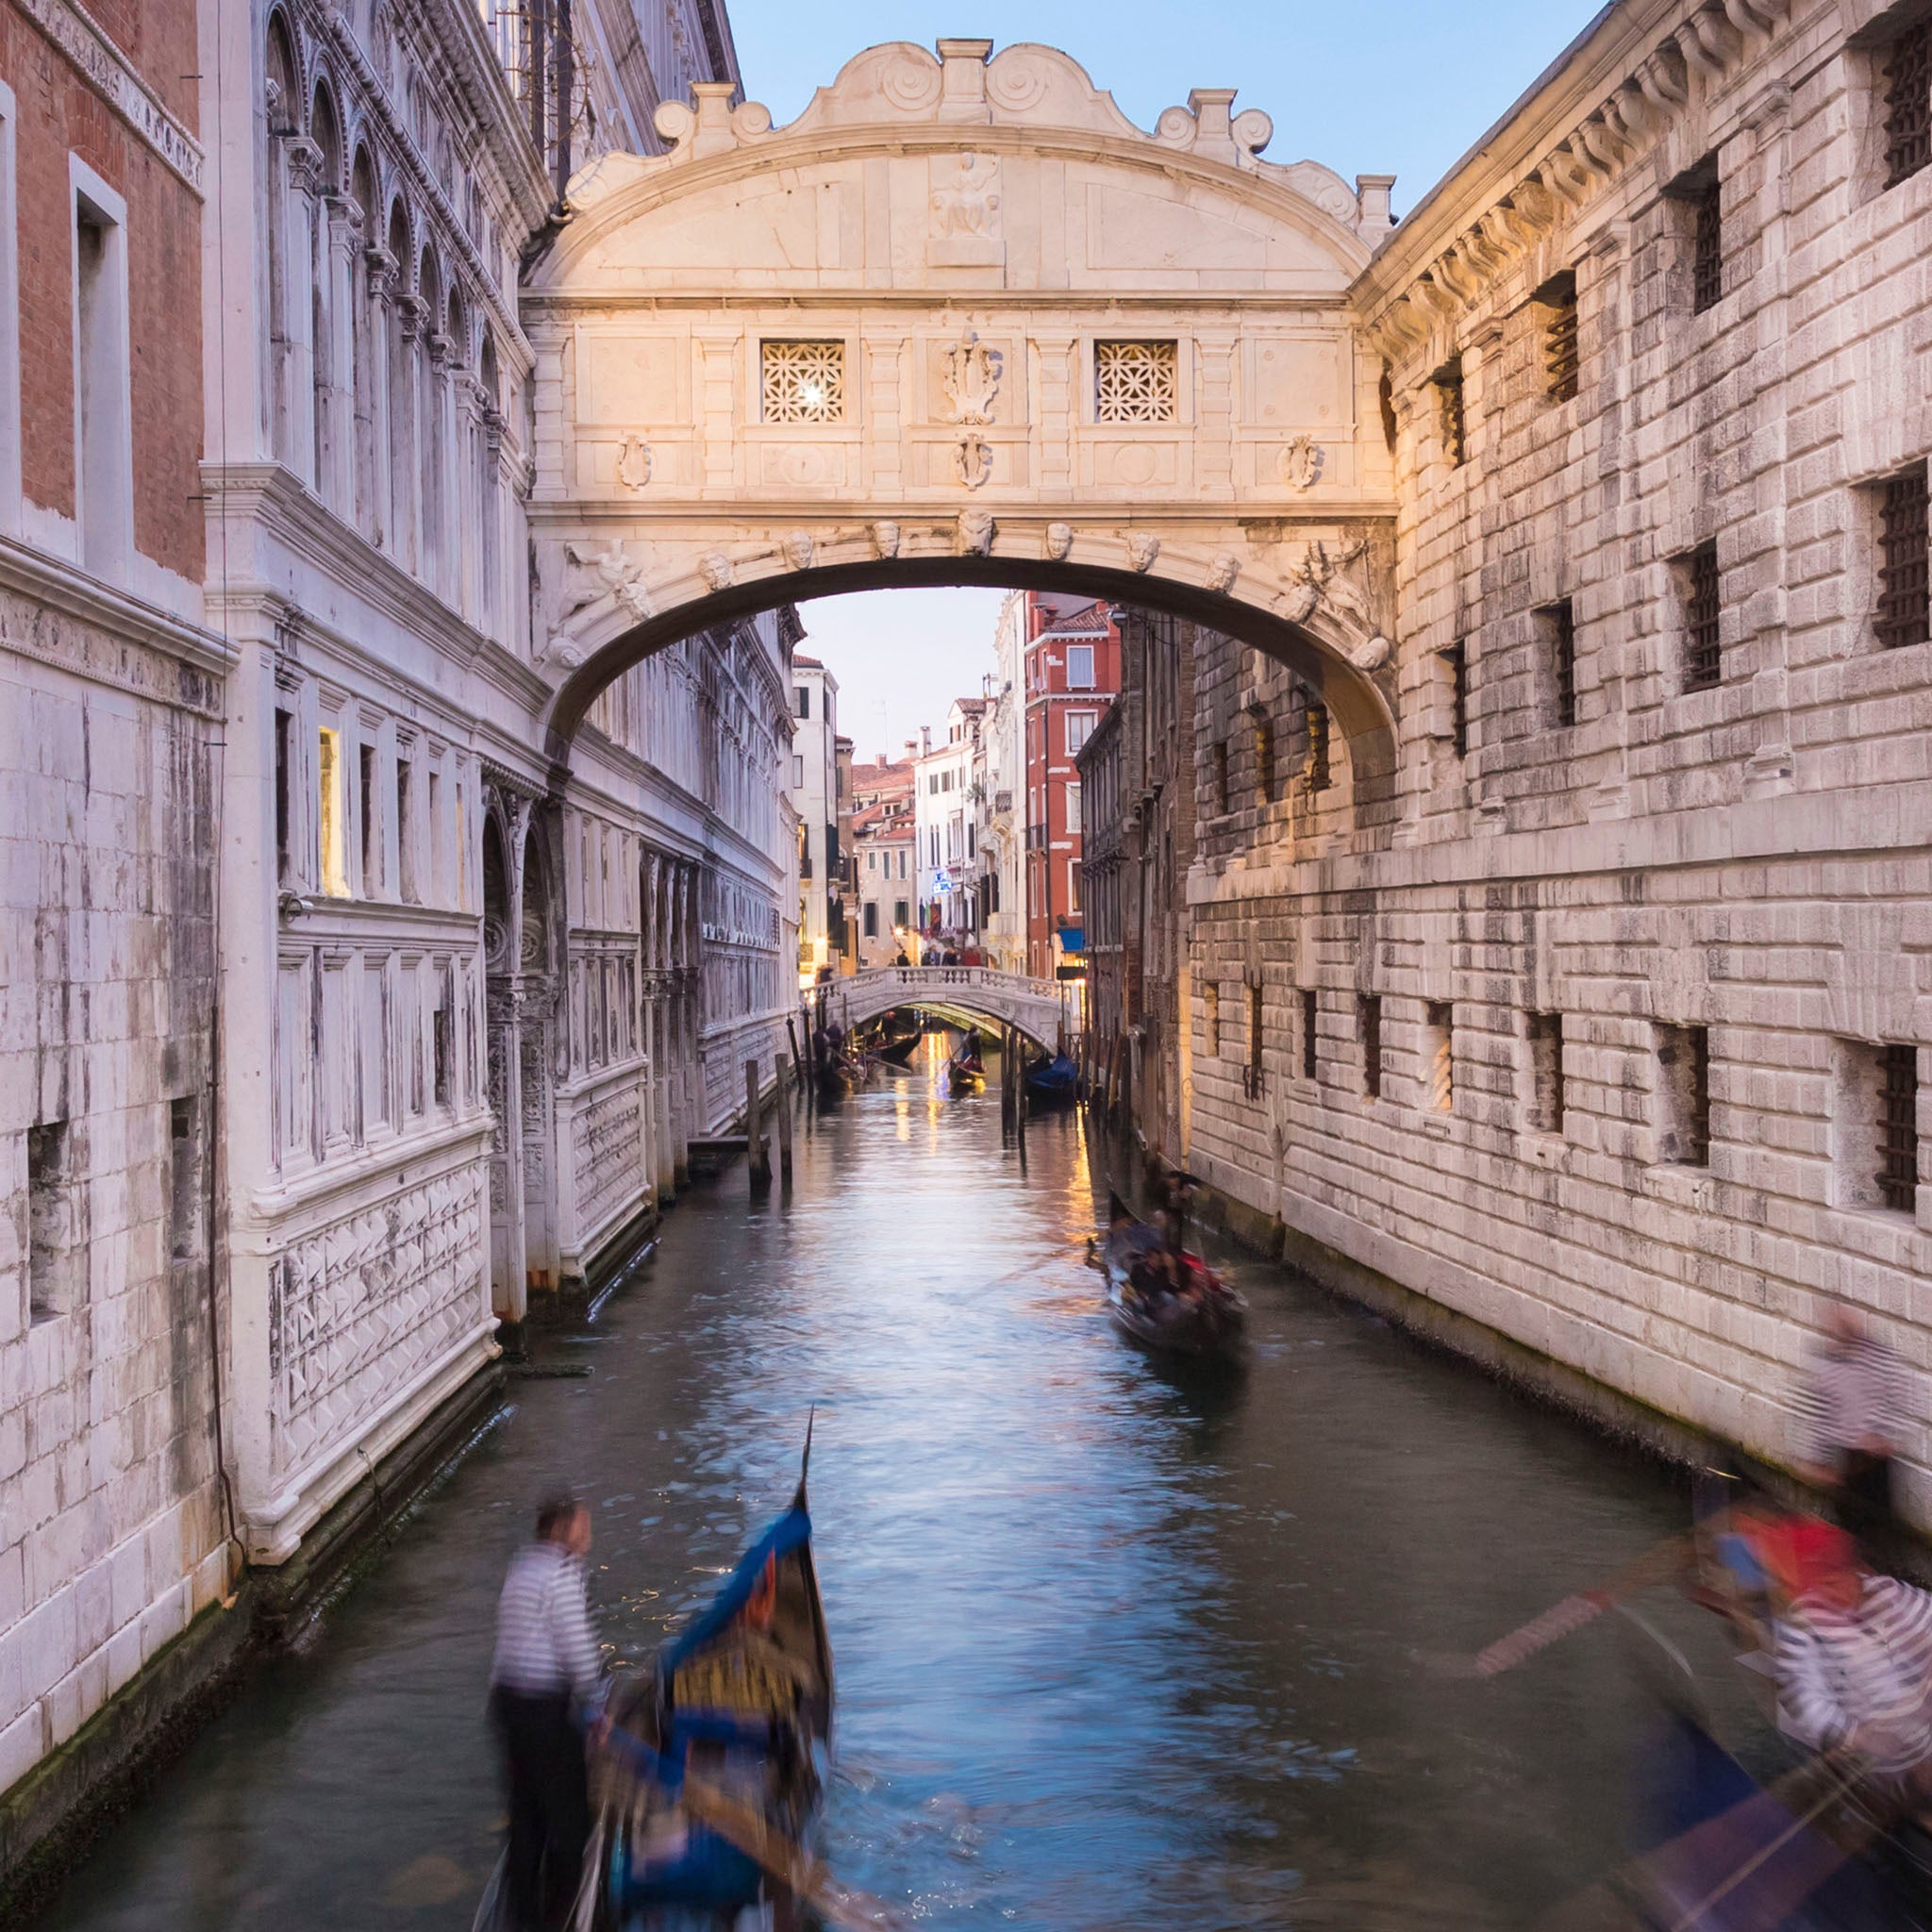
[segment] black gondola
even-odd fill
[[[791,1917],[791,1892],[809,1881],[813,1863],[803,1848],[821,1799],[834,1702],[833,1661],[813,1557],[805,1473],[791,1506],[751,1547],[708,1607],[663,1648],[651,1670],[618,1685],[609,1703],[610,1732],[593,1771],[594,1821],[577,1924],[589,1924],[647,1928],[669,1914],[712,1913],[723,1922],[750,1906],[775,1899]]]
[[[1117,1195],[1110,1195],[1108,1233],[1090,1242],[1089,1261],[1108,1277],[1108,1311],[1124,1333],[1149,1348],[1198,1356],[1228,1354],[1240,1344],[1248,1307],[1244,1297],[1197,1256],[1171,1243],[1161,1230],[1137,1217]]]

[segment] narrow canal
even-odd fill
[[[543,1343],[589,1376],[516,1383],[511,1407],[397,1529],[393,1550],[317,1624],[299,1654],[273,1662],[96,1851],[45,1921],[50,1926],[158,1932],[464,1927],[494,1856],[501,1806],[483,1707],[495,1588],[541,1493],[571,1483],[595,1506],[592,1601],[618,1658],[641,1661],[791,1491],[808,1407],[819,1405],[812,1488],[820,1566],[841,1672],[837,1770],[824,1841],[839,1876],[943,1926],[1427,1928],[1530,1925],[1620,1856],[1630,1739],[1644,1708],[1616,1618],[1489,1685],[1451,1664],[1680,1525],[1686,1503],[1674,1479],[1274,1270],[1234,1264],[1256,1307],[1244,1373],[1169,1373],[1112,1331],[1080,1252],[1105,1186],[1077,1117],[1035,1120],[1025,1165],[1000,1144],[997,1095],[948,1104],[924,1068],[854,1096],[802,1132],[793,1192],[750,1206],[741,1167],[694,1190],[668,1220],[657,1257],[584,1328]],[[1695,1614],[1659,1598],[1648,1609],[1680,1644],[1709,1647]]]

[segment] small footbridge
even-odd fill
[[[1063,1030],[1069,1041],[1079,1031],[1079,1003],[1074,989],[1056,981],[1010,974],[991,968],[929,965],[868,969],[829,982],[824,988],[826,1016],[847,1028],[871,1022],[896,1008],[922,1008],[967,1023],[1013,1025],[1046,1051],[1054,1051]]]

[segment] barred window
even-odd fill
[[[1224,815],[1229,811],[1229,758],[1227,742],[1224,740],[1215,741],[1211,747],[1211,770],[1213,804],[1216,813]]]
[[[1877,1183],[1884,1207],[1909,1214],[1915,1210],[1919,1170],[1917,1110],[1918,1094],[1917,1050],[1912,1044],[1895,1043],[1882,1047],[1879,1058],[1880,1085]]]
[[[1552,401],[1573,400],[1578,393],[1580,370],[1579,317],[1576,279],[1574,271],[1565,271],[1550,279],[1536,294],[1543,309],[1543,343],[1547,395]]]
[[[1724,292],[1724,254],[1721,184],[1713,172],[1695,199],[1692,258],[1692,311],[1699,314],[1718,304]]]
[[[1306,769],[1307,790],[1312,793],[1327,789],[1331,782],[1330,740],[1330,713],[1324,705],[1310,698],[1307,707],[1307,748]]]
[[[1568,598],[1542,608],[1537,614],[1548,655],[1555,724],[1560,728],[1573,727],[1577,722],[1575,681],[1575,641],[1574,606]]]
[[[1129,424],[1171,423],[1177,419],[1178,360],[1176,342],[1169,341],[1102,341],[1095,343],[1095,419],[1096,423]]]
[[[1926,19],[1907,29],[1890,43],[1884,63],[1887,187],[1895,186],[1932,163],[1932,19]]]
[[[1363,1091],[1366,1098],[1378,1101],[1382,1092],[1381,996],[1370,994],[1357,996],[1357,1029],[1363,1055]]]
[[[1460,467],[1466,460],[1466,431],[1463,360],[1458,355],[1438,371],[1433,378],[1439,404],[1440,432],[1444,458],[1452,467]]]
[[[1658,1024],[1657,1033],[1662,1113],[1658,1158],[1664,1161],[1697,1167],[1708,1166],[1710,1142],[1708,1029],[1705,1026]]]
[[[1687,692],[1716,687],[1722,679],[1721,622],[1721,580],[1715,541],[1704,543],[1679,562],[1684,600],[1684,655],[1683,688]]]
[[[1424,1047],[1424,1105],[1428,1110],[1445,1114],[1454,1112],[1454,1066],[1453,1005],[1447,1002],[1425,1003]]]
[[[1248,1023],[1248,1059],[1243,1077],[1244,1091],[1248,1098],[1259,1098],[1264,1089],[1264,1031],[1265,1020],[1264,989],[1260,984],[1250,984],[1247,989]]]
[[[1560,1012],[1534,1013],[1528,1014],[1527,1034],[1531,1058],[1532,1084],[1531,1124],[1535,1131],[1561,1136],[1564,1128],[1565,1105],[1564,1038],[1563,1017]]]
[[[1303,989],[1300,993],[1302,1019],[1302,1073],[1305,1079],[1312,1081],[1318,1079],[1319,1030],[1319,1010],[1318,994],[1315,989]]]
[[[1276,782],[1274,724],[1272,719],[1261,713],[1256,713],[1254,720],[1257,790],[1261,803],[1270,803],[1274,799]]]
[[[765,341],[761,346],[763,421],[783,424],[820,424],[842,422],[844,415],[844,343],[840,341]]]
[[[1451,741],[1457,758],[1467,757],[1468,748],[1468,671],[1466,640],[1459,640],[1439,653],[1449,681],[1451,710]]]
[[[1923,463],[1885,482],[1880,492],[1878,605],[1875,620],[1876,641],[1887,649],[1925,641],[1932,629],[1932,576],[1928,576],[1928,497],[1926,466]]]

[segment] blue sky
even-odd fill
[[[1502,114],[1598,9],[1592,0],[1235,0],[1204,8],[1097,4],[1099,0],[950,0],[939,8],[921,0],[849,0],[841,8],[806,8],[793,0],[731,0],[729,10],[748,94],[782,122],[795,117],[851,54],[877,42],[907,39],[928,46],[941,35],[1046,42],[1065,48],[1141,127],[1196,87],[1238,87],[1237,108],[1263,108],[1275,124],[1266,158],[1281,162],[1312,157],[1342,174],[1395,173],[1394,209],[1404,214]],[[1000,592],[931,591],[828,600],[803,608],[810,653],[822,657],[841,680],[843,727],[863,758],[896,749],[923,723],[941,724],[950,696],[979,691]]]

